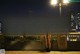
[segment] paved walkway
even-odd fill
[[[12,42],[6,49],[7,50],[43,50],[44,48],[42,44],[40,43],[42,42],[36,41],[20,41],[16,42]]]
[[[69,52],[64,52],[56,51],[46,52],[34,51],[6,51],[5,54],[80,54],[80,51],[74,51],[72,52],[73,51]]]

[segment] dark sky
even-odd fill
[[[29,12],[33,11],[38,12],[44,11],[46,4],[47,1],[45,0],[23,0],[25,1],[21,0],[20,1],[14,0],[15,1],[9,0],[10,1],[5,0],[7,1],[2,1],[1,4],[1,12],[3,12],[10,13],[8,12],[17,13],[18,12],[23,13],[21,12],[26,13],[28,12],[26,11],[31,11]]]
[[[44,14],[45,12],[45,14],[49,12],[53,12],[53,14],[59,15],[59,12],[58,7],[54,7],[56,8],[50,6],[49,1],[50,0],[12,0],[14,1],[10,0],[4,0],[0,1],[0,15],[4,15],[2,16],[12,14],[13,15],[17,14],[21,14],[26,15],[26,14],[34,12],[35,13],[40,14]],[[69,3],[67,7],[63,6],[62,10],[63,14],[64,14],[66,10],[79,10],[80,8],[80,3],[71,3],[70,5]]]
[[[53,7],[49,4],[49,0],[12,0],[14,1],[10,0],[3,0],[1,1],[0,2],[0,16],[1,20],[3,23],[3,29],[4,33],[17,33],[21,34],[18,32],[23,32],[21,33],[26,32],[24,33],[28,32],[32,33],[41,32],[39,33],[46,32],[65,32],[69,31],[69,20],[70,18],[66,15],[72,10],[77,11],[75,10],[80,10],[80,3],[71,3],[66,6],[62,6],[62,13],[60,18],[59,11],[59,7],[57,6],[58,7]],[[19,17],[16,17],[17,16]]]

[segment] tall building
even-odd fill
[[[78,12],[73,12],[75,13],[71,13],[71,26],[70,24],[71,28],[71,31],[79,32],[80,30],[80,13]]]

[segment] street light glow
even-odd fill
[[[64,5],[65,4],[69,3],[70,0],[63,0]]]
[[[61,16],[62,9],[62,5],[68,5],[66,4],[70,3],[71,0],[50,0],[50,4],[55,7],[55,6],[59,5],[59,10]]]
[[[56,0],[51,0],[50,4],[51,2],[51,5],[55,5],[59,2]]]

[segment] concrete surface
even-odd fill
[[[46,52],[34,51],[6,51],[5,54],[80,54],[80,51],[77,51],[65,52],[56,51]]]

